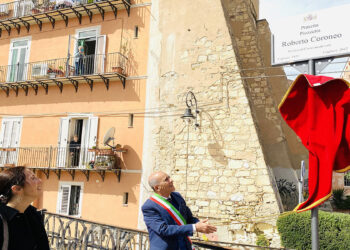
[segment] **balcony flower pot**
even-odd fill
[[[118,66],[114,66],[113,68],[112,66],[112,72],[114,72],[120,74],[124,74],[124,69],[122,67]]]
[[[56,78],[56,73],[48,73],[49,79],[53,79]]]
[[[32,14],[36,14],[40,13],[40,10],[36,8],[33,8],[32,10]]]

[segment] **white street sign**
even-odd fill
[[[280,21],[276,26],[272,27],[272,31],[273,35],[272,40],[272,64],[286,64],[299,61],[303,61],[311,59],[318,59],[328,57],[344,55],[350,54],[350,30],[348,27],[348,19],[350,11],[350,5],[343,5],[336,7],[322,10],[288,18]]]

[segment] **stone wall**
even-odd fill
[[[182,193],[195,215],[204,218],[209,218],[211,223],[218,224],[219,232],[214,238],[221,241],[231,241],[255,244],[257,235],[263,232],[273,246],[279,246],[280,242],[275,225],[278,215],[282,210],[270,164],[272,156],[266,146],[271,144],[276,148],[283,146],[279,153],[288,160],[286,169],[291,167],[284,139],[275,99],[271,95],[272,91],[268,81],[263,78],[251,78],[241,69],[261,67],[265,65],[261,49],[255,11],[251,2],[242,0],[229,1],[209,0],[169,0],[165,1],[153,0],[152,5],[152,14],[149,53],[146,111],[151,112],[145,119],[145,131],[142,181],[143,185],[141,205],[148,198],[150,191],[147,187],[147,178],[150,172],[157,170],[166,171],[173,177],[177,190]],[[187,91],[193,91],[198,101],[200,126],[196,129],[193,123],[184,122],[180,117],[185,109],[185,99]],[[262,73],[252,71],[251,76]],[[142,228],[142,215],[139,219]]]

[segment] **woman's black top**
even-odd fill
[[[22,214],[15,209],[4,205],[0,205],[0,212],[4,219],[6,219],[8,224],[9,237],[9,241],[8,250],[49,250],[48,238],[44,227],[42,215],[37,211],[35,207],[29,206]],[[3,224],[0,219],[0,250],[3,243]]]

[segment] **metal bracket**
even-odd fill
[[[55,26],[55,19],[47,13],[45,13],[46,16],[49,20],[52,25],[53,29]]]
[[[39,27],[40,31],[42,30],[42,21],[39,19],[33,16],[32,17],[35,21]]]
[[[75,177],[75,170],[73,169],[68,169],[67,172],[71,175],[72,179],[73,181]]]
[[[77,17],[79,21],[79,24],[81,24],[82,18],[82,14],[80,13],[72,7],[71,8],[72,10]]]
[[[9,87],[8,86],[4,86],[0,85],[0,87],[6,94],[8,98],[9,95]]]
[[[79,83],[78,81],[71,78],[68,78],[71,83],[72,83],[75,88],[76,93],[78,91]]]
[[[37,84],[30,82],[26,82],[31,85],[31,86],[34,90],[35,91],[35,95],[37,95],[38,89],[38,85]]]
[[[87,181],[89,181],[89,177],[90,171],[88,170],[82,170],[82,172],[85,176]]]
[[[61,173],[61,169],[55,169],[53,170],[52,170],[57,176],[60,181]]]
[[[58,81],[54,79],[52,79],[55,84],[56,82],[56,84],[59,88],[60,89],[60,93],[62,93],[63,89],[63,83],[60,81]]]
[[[126,10],[127,10],[128,16],[130,16],[130,10],[131,4],[130,0],[122,0]]]
[[[15,92],[17,97],[18,95],[18,85],[9,84],[9,85]]]
[[[102,19],[103,20],[104,20],[104,16],[105,12],[103,8],[101,7],[96,3],[95,4],[95,5],[99,11],[101,15]]]
[[[88,78],[85,76],[83,76],[86,81],[90,87],[91,91],[93,90],[93,80]]]
[[[85,5],[81,6],[83,7],[89,17],[90,22],[91,24],[93,13],[88,9],[87,9]]]
[[[126,79],[126,77],[120,74],[117,75],[121,82],[122,82],[123,88],[124,89],[125,89]]]
[[[64,14],[60,11],[57,12],[61,15],[61,16],[65,23],[66,27],[68,26],[68,20],[69,20],[68,16]]]
[[[25,21],[21,18],[18,19],[23,23],[23,25],[26,27],[27,31],[28,33],[30,29],[30,24],[26,21]]]
[[[121,174],[121,170],[120,169],[112,171],[114,172],[118,180],[118,182],[120,182]]]
[[[5,24],[2,22],[0,22],[0,24],[4,26],[4,28],[7,30],[9,37],[11,32],[11,27],[9,25]]]
[[[20,30],[21,26],[17,23],[13,22],[15,21],[10,20],[8,21],[12,23],[11,24],[17,29],[18,34],[20,34]]]
[[[20,86],[24,91],[26,96],[28,95],[28,85],[23,84],[19,84]]]
[[[48,84],[41,81],[37,81],[44,87],[46,94],[48,94]]]
[[[41,169],[37,169],[41,171],[45,174],[45,175],[48,180],[49,178],[49,174],[50,170],[48,169],[43,169],[45,168]]]
[[[98,74],[105,84],[105,85],[108,91],[109,87],[109,79],[105,77],[100,74]]]
[[[107,171],[103,170],[100,170],[96,172],[101,176],[103,182],[104,182],[105,176],[105,172]]]
[[[114,5],[109,1],[107,1],[109,4],[114,14],[116,20],[117,16],[117,7]]]

